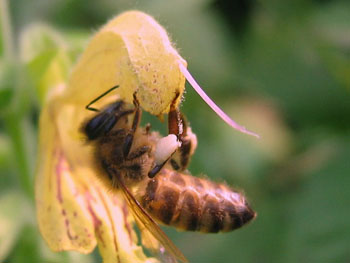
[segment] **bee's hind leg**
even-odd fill
[[[148,177],[151,178],[155,177],[163,167],[169,159],[167,159],[167,160],[160,164],[156,164],[150,171],[148,174]]]
[[[179,93],[177,93],[170,107],[168,118],[168,133],[176,135],[178,140],[180,144],[177,151],[174,155],[170,162],[173,168],[173,169],[182,171],[187,168],[191,157],[197,145],[197,140],[196,136],[192,131],[187,122],[185,117],[179,110],[175,105],[176,100],[178,99]]]

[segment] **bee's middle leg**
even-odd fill
[[[123,153],[125,158],[128,158],[129,153],[133,142],[134,136],[135,133],[139,125],[141,118],[142,112],[138,101],[136,97],[136,93],[134,93],[134,102],[133,102],[135,107],[134,112],[134,114],[132,126],[130,131],[127,135],[124,142],[123,149]]]
[[[151,147],[144,145],[146,146],[142,146],[129,153],[128,157],[126,159],[129,161],[136,159],[151,151]]]

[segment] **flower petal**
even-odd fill
[[[182,94],[184,90],[185,78],[179,68],[178,64],[188,65],[173,47],[164,29],[151,17],[141,12],[135,11],[130,11],[122,14],[113,19],[101,29],[97,33],[92,39],[72,73],[69,85],[69,92],[66,99],[82,105],[88,103],[112,87],[117,85],[121,86],[115,92],[131,104],[133,100],[132,94],[136,92],[142,108],[152,114],[157,115],[168,112],[169,108],[177,93]],[[181,95],[177,102],[179,104]]]
[[[100,171],[95,170],[92,151],[79,137],[79,127],[86,116],[86,110],[79,105],[66,104],[61,95],[67,91],[64,86],[58,86],[52,92],[49,100],[45,105],[42,111],[40,120],[39,149],[39,156],[36,183],[36,193],[37,215],[40,231],[51,249],[56,251],[73,250],[89,254],[98,244],[101,255],[106,263],[113,262],[158,262],[154,259],[145,257],[142,247],[137,245],[138,240],[133,228],[133,219],[128,214],[128,210],[122,197],[106,188],[97,178],[95,174]]]
[[[67,161],[59,136],[58,131],[51,112],[47,106],[42,112],[40,122],[40,135],[38,167],[35,189],[37,212],[37,216],[40,230],[49,247],[55,251],[70,250],[76,250],[83,253],[89,253],[94,249],[96,242],[94,235],[94,225],[90,218],[89,213],[85,205],[85,201],[82,194],[83,190],[75,182],[72,171]]]

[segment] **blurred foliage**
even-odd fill
[[[350,216],[350,161],[350,2],[345,0],[254,1],[250,0],[183,0],[175,1],[153,0],[146,1],[106,0],[87,2],[83,0],[62,1],[58,0],[12,0],[9,7],[12,20],[15,53],[9,56],[3,18],[1,22],[0,51],[0,262],[100,262],[98,256],[85,256],[74,253],[52,253],[43,242],[35,223],[32,190],[35,161],[37,118],[44,92],[40,88],[66,79],[70,69],[93,32],[108,19],[124,10],[137,9],[150,13],[167,29],[183,57],[187,59],[190,70],[211,97],[236,120],[262,135],[260,141],[234,132],[213,114],[189,86],[182,108],[198,137],[199,145],[190,167],[191,172],[196,175],[205,174],[215,181],[225,181],[244,191],[259,215],[251,225],[233,233],[212,235],[193,233],[179,233],[172,229],[165,229],[191,262],[350,262],[350,232],[348,220]],[[151,120],[156,128],[164,130],[164,126],[145,114],[147,121]]]

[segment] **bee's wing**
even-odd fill
[[[171,263],[178,263],[177,258],[167,250],[160,243],[146,226],[135,216],[135,220],[138,227],[141,233],[142,239],[142,245],[148,249],[152,252],[156,254],[158,259],[162,262]]]
[[[142,207],[122,181],[119,176],[116,176],[118,180],[118,184],[121,188],[125,198],[133,214],[142,234],[145,234],[147,241],[154,243],[154,238],[160,242],[160,243],[170,255],[176,258],[182,262],[188,262],[184,255],[182,253],[161,229],[158,225],[146,211]],[[146,233],[148,232],[153,236],[150,236]],[[151,244],[151,247],[156,247]]]

